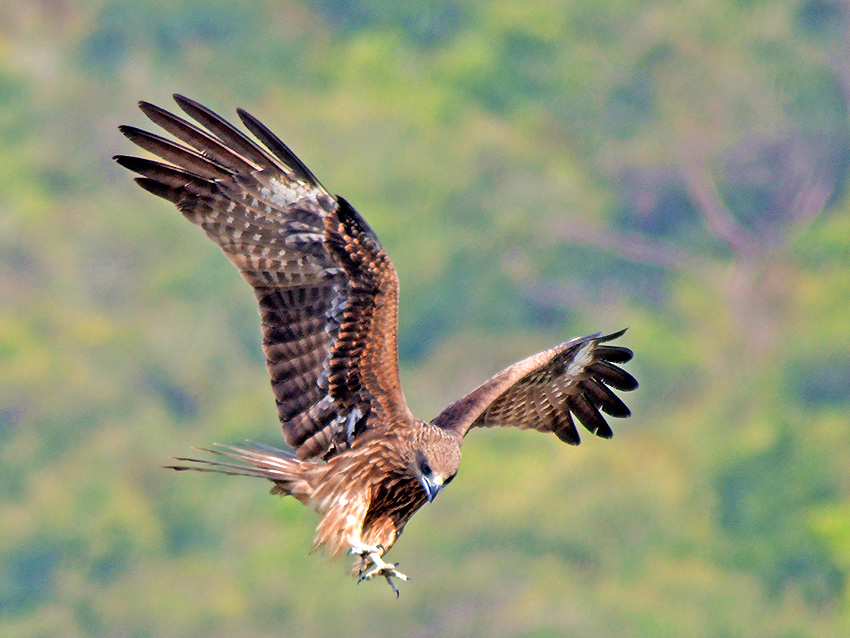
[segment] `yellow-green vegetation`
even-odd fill
[[[850,140],[850,4],[842,0],[593,1],[485,0],[361,1],[98,0],[90,2],[3,0],[0,23],[0,636],[61,636],[827,636],[850,636]],[[280,443],[251,291],[213,245],[168,205],[139,190],[109,157],[133,150],[115,129],[121,123],[144,125],[136,99],[165,104],[177,90],[227,115],[244,106],[281,135],[327,185],[353,203],[380,235],[401,276],[401,362],[408,401],[424,419],[508,363],[572,336],[630,326],[624,342],[637,352],[630,369],[643,385],[630,399],[634,418],[615,424],[615,438],[568,448],[551,436],[511,431],[477,431],[468,436],[459,480],[414,518],[391,555],[413,579],[397,602],[384,585],[353,585],[346,565],[307,555],[316,516],[293,501],[269,498],[262,482],[166,472],[159,466],[195,445],[251,439]]]

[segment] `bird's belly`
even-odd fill
[[[361,536],[363,542],[372,545],[381,545],[387,550],[400,536],[407,522],[426,501],[424,494],[418,484],[410,481],[397,483],[389,489],[379,490],[374,496],[363,522]]]

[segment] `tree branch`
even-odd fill
[[[608,230],[594,229],[573,220],[568,220],[553,228],[562,240],[587,246],[634,261],[658,266],[674,271],[701,272],[708,265],[706,261],[695,257],[678,248],[636,233],[622,234]]]
[[[721,199],[714,183],[709,177],[706,170],[691,163],[682,167],[681,171],[685,182],[709,230],[721,241],[730,247],[735,254],[743,257],[751,255],[755,252],[757,244],[756,238],[736,221]]]

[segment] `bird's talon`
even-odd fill
[[[400,592],[398,588],[392,580],[390,576],[386,575],[385,577],[390,586],[394,592],[396,596],[397,600],[400,596]]]
[[[399,563],[388,563],[382,560],[381,555],[377,552],[361,553],[362,563],[357,575],[357,582],[358,584],[365,580],[371,580],[377,576],[383,576],[395,594],[398,599],[400,592],[393,579],[397,578],[404,581],[410,581],[409,577],[397,570]],[[371,563],[372,567],[365,572],[364,569],[367,563]]]

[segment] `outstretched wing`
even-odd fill
[[[328,194],[308,168],[256,118],[238,109],[240,120],[265,145],[265,149],[207,108],[176,94],[176,104],[202,127],[194,125],[152,104],[141,102],[140,107],[147,117],[180,141],[175,142],[131,126],[120,126],[121,132],[138,145],[168,162],[116,155],[119,164],[141,175],[136,180],[145,190],[174,203],[187,219],[203,228],[254,289],[259,305],[265,355],[285,439],[301,458],[329,457],[351,446],[355,437],[367,427],[410,415],[400,388],[397,357],[397,314],[398,282],[395,270],[373,231],[345,200]]]
[[[520,361],[501,371],[468,395],[452,404],[431,422],[463,437],[471,427],[514,427],[554,433],[559,439],[575,446],[581,441],[573,419],[573,415],[591,432],[601,437],[610,438],[613,432],[601,412],[616,417],[628,417],[631,411],[611,389],[629,391],[638,388],[635,378],[617,365],[630,361],[634,353],[628,348],[606,344],[624,334],[625,330],[606,336],[593,335],[574,339]]]

